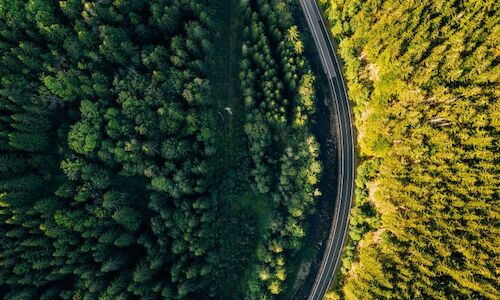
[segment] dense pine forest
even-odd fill
[[[250,0],[234,6],[241,31],[226,49],[232,51],[229,60],[221,55],[219,47],[224,47],[224,25],[219,14],[223,1],[162,0],[84,1],[80,0],[0,0],[0,299],[270,299],[290,288],[288,264],[291,256],[302,248],[306,216],[313,210],[315,198],[320,194],[316,187],[321,168],[317,160],[318,146],[310,130],[311,117],[314,112],[314,78],[304,57],[301,35],[293,20],[298,5],[292,1]],[[230,78],[219,82],[221,72]]]
[[[350,96],[355,103],[354,110],[362,158],[357,173],[355,205],[351,215],[350,239],[344,253],[342,276],[328,297],[353,299],[500,299],[498,278],[500,195],[500,102],[499,1],[466,1],[322,0],[343,57]]]

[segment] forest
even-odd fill
[[[326,299],[500,299],[498,275],[499,264],[500,192],[500,102],[499,1],[467,1],[321,0],[343,59],[350,98],[355,104],[354,111],[361,158],[357,171],[355,204],[351,213],[349,240],[344,252],[341,274]]]
[[[314,209],[315,199],[321,194],[317,188],[321,167],[318,158],[318,145],[310,129],[315,108],[314,77],[303,54],[302,36],[295,23],[296,1],[254,0],[232,2],[238,18],[236,38],[225,44],[227,28],[220,17],[224,1],[168,0],[118,0],[114,1],[54,0],[0,0],[0,299],[271,299],[291,288],[289,260],[303,246],[307,217]]]

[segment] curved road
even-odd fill
[[[330,91],[334,100],[333,104],[338,122],[337,132],[339,155],[338,188],[330,230],[322,260],[308,299],[313,300],[322,299],[331,283],[340,262],[340,257],[347,233],[354,186],[354,147],[351,115],[348,97],[339,64],[329,33],[315,0],[299,0],[304,14],[316,45],[324,71],[329,81]]]

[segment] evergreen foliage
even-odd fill
[[[313,205],[315,196],[315,188],[321,169],[317,159],[318,146],[311,133],[307,121],[314,111],[313,102],[313,85],[314,79],[302,53],[300,34],[293,22],[293,13],[297,3],[290,1],[280,1],[256,0],[247,2],[242,8],[248,24],[244,30],[240,76],[246,114],[245,132],[248,137],[250,154],[254,163],[251,173],[255,181],[255,189],[260,193],[270,195],[274,209],[263,239],[257,246],[258,263],[248,284],[249,298],[254,299],[267,299],[282,292],[287,275],[287,256],[300,248],[301,239],[304,235],[304,219]]]
[[[101,1],[97,2],[36,0],[28,1],[5,0],[0,3],[0,27],[2,55],[0,66],[2,77],[0,107],[1,113],[0,196],[1,200],[0,297],[7,299],[115,299],[136,297],[147,299],[197,298],[211,288],[209,255],[214,249],[210,231],[214,218],[207,216],[214,204],[207,191],[211,173],[204,163],[213,153],[213,122],[209,107],[209,85],[202,70],[209,49],[206,7],[196,1]]]
[[[309,129],[310,117],[314,112],[314,78],[302,54],[302,42],[292,16],[295,7],[291,1],[256,0],[242,3],[246,23],[241,74],[244,140],[241,169],[225,174],[217,163],[220,155],[218,115],[207,70],[213,51],[212,13],[208,1],[181,0],[88,1],[74,0],[0,0],[0,258],[0,299],[199,299],[228,297],[221,289],[229,284],[219,282],[230,267],[247,274],[230,273],[226,280],[245,281],[242,296],[247,299],[269,299],[286,288],[287,260],[301,245],[306,216],[313,208],[317,179],[321,169],[317,161],[318,147]],[[256,201],[252,204],[231,209],[220,202],[228,195],[240,201]],[[270,215],[247,208],[258,204],[272,211]]]
[[[498,262],[500,161],[498,142],[500,134],[498,89],[500,71],[498,46],[500,13],[498,1],[350,1],[324,0],[334,36],[340,40],[340,51],[345,61],[350,97],[356,103],[355,114],[360,146],[365,161],[358,169],[356,204],[352,212],[350,237],[339,292],[347,299],[378,299],[383,298],[406,299],[499,299]]]

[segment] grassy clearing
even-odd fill
[[[215,48],[209,64],[208,73],[212,86],[212,95],[218,109],[217,116],[220,128],[219,145],[221,162],[220,166],[230,169],[234,167],[240,151],[244,151],[246,144],[243,128],[244,120],[244,112],[242,108],[242,99],[240,91],[239,72],[239,64],[241,56],[241,40],[243,24],[238,18],[238,2],[229,0],[213,0],[211,5],[215,13],[215,21],[214,28],[216,36]]]
[[[214,163],[220,177],[218,199],[220,205],[219,220],[219,248],[221,260],[218,267],[223,270],[223,274],[218,280],[219,290],[218,295],[223,299],[235,299],[242,298],[248,288],[246,284],[252,274],[252,267],[256,262],[256,247],[267,228],[272,210],[270,199],[253,191],[251,187],[252,180],[250,170],[252,161],[248,149],[248,141],[243,128],[245,122],[245,118],[239,78],[243,25],[237,1],[229,0],[212,0],[210,4],[215,14],[213,28],[216,35],[215,49],[208,66],[208,77],[212,85],[212,98],[216,104],[218,125],[218,158]]]

